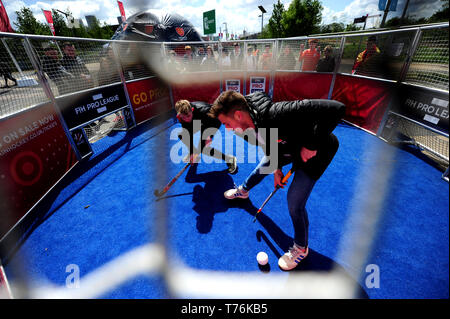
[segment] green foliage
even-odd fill
[[[260,38],[279,38],[306,35],[319,32],[320,28],[322,6],[319,0],[293,0],[287,10],[285,10],[282,2],[279,0],[273,6],[273,12],[268,24],[263,29]]]
[[[439,22],[449,21],[449,0],[441,0],[442,4],[442,9],[433,14],[429,19],[428,19],[430,23]]]
[[[345,27],[344,23],[337,23],[336,22],[329,24],[320,26],[320,33],[334,33],[341,32],[345,31],[346,25]]]
[[[16,10],[17,18],[17,22],[13,22],[16,27],[16,31],[19,33],[28,34],[47,35],[51,35],[51,32],[47,24],[37,21],[32,12],[30,8],[24,7],[17,11]]]
[[[323,8],[319,0],[293,0],[290,5],[287,11],[283,15],[282,23],[285,30],[285,36],[288,37],[298,36],[302,36],[319,32],[320,28],[319,26],[322,18],[321,13]]]
[[[62,14],[54,10],[52,12],[53,20],[56,36],[85,38],[110,39],[114,33],[113,29],[105,23],[102,26],[98,20],[97,20],[94,26],[90,29],[89,29],[81,25],[79,28],[69,28],[67,25],[67,18]],[[38,22],[29,8],[24,7],[17,11],[16,10],[17,20],[14,24],[18,33],[44,35],[52,35],[47,23]],[[69,8],[65,12],[70,13]]]
[[[66,21],[66,17],[54,10],[52,12],[53,20],[53,24],[55,29],[55,33],[56,35],[65,36],[71,36],[71,31],[67,26]]]
[[[283,15],[285,12],[284,7],[280,0],[278,0],[276,4],[273,5],[273,10],[271,18],[269,19],[268,26],[268,33],[267,38],[279,38],[284,37],[285,33],[285,31],[282,23]]]
[[[344,31],[348,32],[353,31],[357,31],[362,29],[362,27],[357,25],[353,23],[347,25]]]

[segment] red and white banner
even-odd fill
[[[55,35],[55,29],[54,29],[52,13],[50,10],[42,10],[43,12],[50,29],[53,35],[54,37]]]
[[[59,179],[69,171],[77,161],[76,156],[68,140],[61,124],[51,104],[44,104],[29,111],[18,114],[0,122],[0,199],[0,218],[1,222],[0,229],[0,239],[57,183]]]
[[[121,16],[123,24],[126,20],[125,9],[124,11],[123,3],[121,1],[117,1],[118,3],[119,9]]]
[[[0,32],[14,32],[14,31],[11,26],[6,10],[1,0],[0,1]]]

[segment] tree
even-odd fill
[[[320,28],[320,33],[336,33],[345,31],[345,27],[344,23],[339,23],[335,22],[327,25],[322,25]]]
[[[438,22],[449,21],[449,0],[441,0],[442,4],[442,9],[433,14],[428,20],[431,23]]]
[[[22,7],[19,11],[16,11],[17,17],[17,22],[14,22],[14,24],[17,28],[18,33],[28,34],[47,35],[51,35],[51,32],[47,24],[37,21],[30,9],[26,7]]]
[[[284,7],[284,5],[278,0],[276,4],[273,4],[273,11],[268,23],[268,38],[279,38],[284,37],[285,31],[282,22],[283,16],[285,12]]]
[[[362,27],[357,25],[353,23],[349,24],[347,24],[345,30],[343,30],[348,32],[351,31],[357,31],[362,29]]]
[[[72,36],[72,32],[71,31],[68,27],[66,23],[66,18],[56,10],[52,10],[53,23],[55,30],[55,34],[58,36]]]
[[[89,37],[99,39],[110,39],[114,33],[108,26],[105,22],[102,27],[99,20],[95,18],[94,25],[87,31],[89,35]]]
[[[320,32],[320,23],[322,19],[321,12],[323,8],[319,0],[293,0],[288,9],[283,15],[282,24],[285,31],[285,36],[287,37],[308,35]]]

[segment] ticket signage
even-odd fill
[[[128,104],[122,84],[117,84],[106,87],[104,87],[82,92],[67,96],[57,98],[57,104],[67,125],[71,129],[76,128],[84,124],[108,114],[125,106]]]
[[[265,90],[266,82],[265,84],[266,78],[264,77],[251,77],[250,80],[250,95],[251,93],[260,92],[265,92]]]
[[[76,155],[54,110],[53,105],[45,104],[19,114],[0,122],[0,199],[0,219],[2,223],[0,230],[0,238],[34,206],[38,201],[77,161]]]
[[[226,85],[226,91],[230,90],[235,91],[240,93],[240,80],[238,79],[230,79],[225,81]]]

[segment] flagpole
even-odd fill
[[[45,10],[41,8],[41,9],[43,13],[45,18],[46,18],[47,24],[49,28],[52,35],[55,36],[54,29],[52,31],[52,29],[49,22],[48,21],[47,16],[45,14]],[[59,46],[57,41],[54,41],[61,56],[62,57],[64,56],[62,50],[61,52],[60,46]]]

